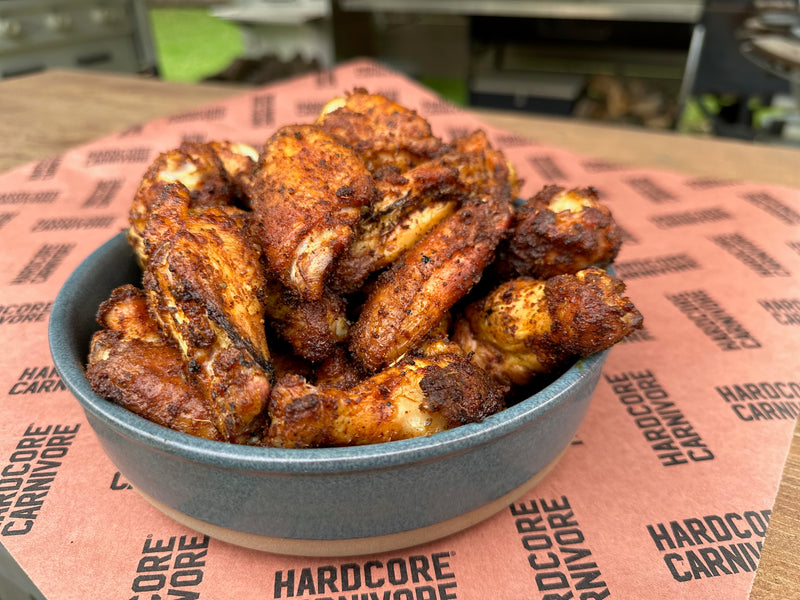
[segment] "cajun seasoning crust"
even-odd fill
[[[387,166],[405,171],[439,154],[443,147],[442,141],[433,135],[429,123],[414,111],[400,105],[381,95],[369,93],[360,87],[342,98],[337,98],[328,103],[317,120],[318,125],[353,148],[371,173],[377,174]]]
[[[545,295],[553,322],[553,338],[565,352],[577,356],[586,357],[611,346],[643,325],[643,318],[632,302],[624,294],[626,287],[622,281],[597,268],[588,268],[572,276],[564,275],[548,279],[545,285]]]
[[[606,267],[616,258],[621,246],[621,233],[608,208],[599,202],[597,192],[592,188],[577,188],[569,190],[552,185],[544,188],[532,198],[517,208],[509,240],[503,251],[503,255],[510,263],[515,273],[544,279],[558,274],[573,273],[592,265]]]
[[[86,376],[93,390],[98,394],[155,423],[195,436],[219,441],[223,440],[200,390],[188,380],[180,352],[165,340],[158,342],[150,342],[137,339],[125,340],[120,332],[103,329],[94,336],[89,361],[86,370]]]
[[[310,124],[282,127],[266,144],[254,176],[257,191],[252,200],[257,236],[263,249],[267,273],[305,300],[317,300],[322,296],[326,280],[336,258],[348,248],[354,236],[354,227],[375,197],[375,185],[364,164],[352,150],[318,127]]]
[[[99,305],[96,317],[97,322],[103,327],[110,330],[121,332],[128,338],[146,339],[155,340],[160,339],[161,335],[157,325],[150,316],[145,294],[141,289],[129,284],[114,289],[110,297]]]
[[[471,363],[458,360],[443,368],[435,364],[425,368],[423,377],[419,384],[425,396],[427,405],[432,412],[437,412],[446,418],[451,427],[474,422],[479,422],[504,408],[504,395],[506,391],[493,382],[484,370]]]
[[[586,356],[609,347],[642,325],[641,314],[624,294],[625,286],[619,281],[598,268],[590,268],[573,275],[563,275],[544,280],[522,277],[503,283],[484,298],[469,305],[455,326],[453,338],[465,351],[473,352],[473,361],[492,375],[497,381],[521,385],[531,382],[537,375],[551,372],[580,356]]]

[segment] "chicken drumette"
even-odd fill
[[[409,355],[394,365],[347,389],[325,385],[313,386],[300,376],[289,376],[279,381],[273,392],[270,404],[271,423],[267,437],[268,445],[294,448],[372,444],[428,435],[467,423],[479,421],[503,408],[503,390],[483,371],[468,361],[457,347],[436,345],[436,350],[417,355]]]
[[[616,257],[621,247],[621,233],[608,208],[600,202],[597,191],[592,187],[568,189],[553,184],[545,187],[533,197],[516,208],[514,221],[508,241],[500,253],[500,267],[515,274],[540,278],[547,278],[558,274],[573,273],[590,266],[607,267]]]
[[[354,236],[354,227],[375,197],[374,182],[363,163],[351,149],[317,126],[311,124],[282,127],[267,141],[254,177],[256,191],[252,198],[257,237],[263,249],[267,273],[304,300],[314,301],[321,297],[334,260],[348,248]]]
[[[92,336],[86,376],[94,392],[155,423],[196,436],[220,441],[224,438],[215,427],[212,414],[201,391],[189,378],[179,349],[162,334],[148,312],[145,295],[142,290],[131,285],[126,285],[114,290],[110,298],[103,303],[98,310],[97,319],[102,328]]]
[[[589,268],[572,275],[560,275],[544,280],[522,277],[501,284],[486,297],[467,306],[463,315],[454,325],[453,341],[459,344],[465,352],[471,353],[473,362],[488,372],[499,382],[521,385],[529,383],[539,374],[552,372],[566,365],[569,360],[590,355],[608,348],[642,325],[642,316],[630,300],[624,296],[625,286],[620,280],[597,268]]]

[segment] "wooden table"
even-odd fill
[[[74,146],[151,119],[183,111],[232,96],[243,89],[235,86],[179,84],[132,76],[70,71],[52,71],[0,82],[0,140],[0,172],[16,165],[45,158]],[[609,161],[669,169],[703,176],[745,179],[800,187],[800,149],[651,132],[632,128],[612,127],[565,119],[481,110],[476,112],[489,123],[514,131],[523,136]],[[750,600],[800,598],[800,576],[796,551],[800,547],[800,425],[797,425],[783,475]]]

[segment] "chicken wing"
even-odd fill
[[[375,197],[374,182],[363,163],[352,150],[318,127],[311,125],[286,126],[274,134],[267,143],[254,177],[257,191],[252,200],[258,238],[262,244],[267,272],[303,299],[311,301],[320,299],[334,260],[348,248],[354,236],[354,227]]]
[[[504,407],[502,391],[485,372],[469,362],[459,350],[424,356],[408,356],[396,364],[346,390],[324,385],[314,386],[299,377],[290,376],[279,381],[273,392],[270,403],[271,422],[267,439],[268,445],[293,448],[372,444],[429,435],[467,423],[480,421]]]
[[[214,425],[211,413],[201,392],[188,377],[180,351],[162,335],[148,312],[145,295],[141,289],[126,285],[114,290],[110,298],[100,305],[97,321],[104,327],[93,335],[86,370],[86,376],[94,392],[157,424],[203,438],[222,441],[222,436]]]
[[[511,222],[511,192],[515,182],[501,153],[488,147],[467,152],[464,180],[469,181],[467,197],[457,211],[439,223],[416,244],[405,252],[379,277],[375,286],[365,301],[359,318],[351,329],[350,350],[366,370],[374,372],[387,365],[415,347],[445,315],[455,303],[470,291],[480,278],[484,269],[493,259],[495,250]],[[471,177],[479,172],[483,175]]]
[[[244,443],[262,424],[273,377],[264,327],[265,287],[258,249],[250,242],[248,213],[232,207],[207,207],[190,209],[187,202],[188,195],[183,184],[170,184],[162,188],[162,202],[153,207],[153,214],[143,236],[151,253],[143,278],[150,308],[161,328],[179,347],[191,375],[203,391],[214,414],[216,426],[228,440]]]
[[[544,280],[522,277],[501,284],[486,297],[467,306],[463,315],[454,325],[453,341],[459,344],[465,352],[471,353],[473,362],[491,374],[496,381],[519,385],[529,383],[537,375],[554,371],[576,357],[585,357],[610,347],[624,337],[642,326],[642,316],[630,300],[624,296],[625,286],[620,280],[597,268],[589,268],[572,275],[560,275]]]
[[[258,153],[248,145],[223,142],[200,143],[196,142],[184,142],[179,148],[160,154],[147,170],[135,194],[129,213],[130,226],[127,233],[129,241],[135,252],[140,265],[146,264],[148,255],[143,243],[143,235],[151,214],[153,206],[158,200],[163,184],[180,182],[188,189],[191,207],[228,205],[246,198],[251,187],[250,178]]]
[[[342,97],[336,98],[326,104],[317,120],[317,124],[352,147],[365,163],[371,173],[376,174],[386,167],[397,168],[402,172],[439,154],[445,146],[440,139],[432,134],[430,124],[415,111],[400,105],[379,94],[371,94],[360,87]]]
[[[544,279],[558,274],[573,273],[593,265],[600,267],[608,266],[616,258],[621,246],[621,235],[609,209],[600,202],[596,190],[590,187],[567,190],[560,186],[550,185],[545,187],[531,199],[517,208],[508,243],[504,247],[501,260],[508,260],[515,273]]]
[[[334,289],[343,293],[351,293],[360,288],[370,274],[389,265],[404,251],[412,246],[437,224],[456,210],[464,194],[458,178],[458,172],[454,167],[445,165],[435,159],[414,167],[403,174],[389,173],[375,180],[379,198],[372,206],[369,214],[358,223],[354,241],[338,262],[329,283]]]

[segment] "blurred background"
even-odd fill
[[[289,76],[325,69],[351,57],[369,56],[424,83],[457,105],[532,112],[688,133],[800,145],[800,8],[795,0],[199,0],[0,0],[0,79],[52,68],[78,68],[143,74],[172,81],[193,82],[210,81],[240,86],[260,85]]]

